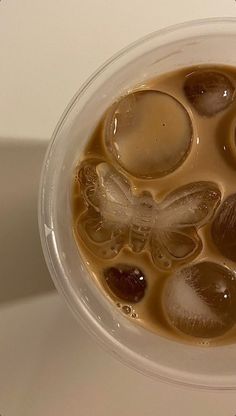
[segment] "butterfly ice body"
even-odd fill
[[[221,194],[217,186],[211,182],[195,182],[179,188],[170,194],[160,203],[156,202],[149,192],[145,192],[137,196],[132,190],[131,184],[127,178],[107,163],[94,160],[84,160],[79,170],[80,192],[86,204],[86,210],[78,219],[78,232],[88,248],[98,257],[110,259],[115,257],[123,247],[128,246],[132,251],[137,253],[145,250],[149,251],[153,261],[156,266],[163,269],[169,269],[177,262],[193,258],[201,251],[202,243],[197,230],[209,221],[213,215],[216,208],[220,202]]]

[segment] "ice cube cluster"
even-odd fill
[[[78,171],[80,193],[83,198],[86,208],[77,220],[77,231],[87,248],[97,257],[109,260],[114,259],[126,246],[134,253],[148,252],[150,259],[159,272],[163,271],[168,272],[162,295],[162,306],[167,322],[177,331],[194,337],[207,338],[221,336],[234,325],[236,316],[236,276],[234,271],[223,265],[207,261],[195,261],[202,249],[203,245],[200,229],[212,221],[211,232],[212,240],[221,255],[230,260],[236,262],[236,194],[230,196],[221,203],[222,195],[218,184],[207,181],[190,183],[172,190],[165,198],[159,198],[158,185],[155,197],[147,190],[139,194],[135,193],[132,177],[146,181],[166,176],[182,166],[191,151],[193,136],[193,128],[189,111],[174,97],[161,91],[150,90],[134,91],[119,99],[108,111],[104,120],[103,136],[105,148],[108,156],[107,160],[96,158],[85,159],[80,165]],[[233,82],[223,73],[206,69],[200,69],[187,75],[183,87],[183,92],[193,111],[201,117],[213,117],[225,110],[232,104],[235,94]],[[111,293],[122,301],[137,303],[145,297],[148,281],[147,276],[135,265],[122,264],[118,263],[104,269],[104,278]]]

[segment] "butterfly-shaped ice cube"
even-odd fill
[[[197,256],[201,250],[202,243],[197,230],[211,219],[221,199],[221,194],[216,184],[209,182],[199,182],[191,183],[177,189],[160,202],[155,201],[149,192],[144,192],[138,196],[134,194],[130,181],[122,174],[109,164],[95,159],[83,161],[79,169],[79,181],[81,194],[86,204],[86,211],[79,216],[77,223],[78,233],[88,248],[96,255],[102,258],[111,259],[115,257],[123,247],[127,246],[137,253],[144,250],[148,250],[155,265],[163,269],[170,269],[175,262],[183,262]]]

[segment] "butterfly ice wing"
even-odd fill
[[[98,177],[96,171],[96,167],[99,161],[95,159],[85,159],[81,164],[78,171],[79,189],[83,197],[85,203],[88,207],[92,207],[98,211],[99,200],[98,199]]]
[[[202,243],[195,229],[193,227],[188,229],[188,232],[179,232],[178,230],[168,231],[161,231],[158,233],[153,232],[150,239],[150,250],[153,262],[158,267],[164,269],[168,269],[172,267],[174,262],[185,261],[195,257],[200,252],[202,247]]]
[[[119,172],[107,163],[99,161],[95,159],[90,159],[82,163],[79,173],[81,192],[88,207],[93,207],[103,218],[105,222],[116,223],[120,222],[123,224],[128,223],[132,215],[132,206],[134,197],[133,197],[129,181]]]
[[[180,188],[168,195],[162,203],[158,207],[158,211],[156,220],[156,224],[152,232],[150,240],[150,249],[153,261],[158,266],[165,269],[172,267],[173,263],[192,259],[198,255],[202,247],[202,243],[200,238],[197,233],[196,229],[206,224],[213,215],[216,208],[220,204],[221,194],[218,188],[214,183],[208,182],[196,182],[198,183],[189,184]]]
[[[78,236],[86,246],[93,253],[100,258],[109,259],[115,258],[126,243],[126,237],[127,233],[124,227],[118,227],[110,226],[104,222],[100,214],[92,208],[90,208],[78,218],[76,229]]]
[[[167,253],[172,259],[177,261],[187,259],[194,256],[199,253],[202,247],[202,242],[194,228],[190,228],[192,229],[188,229],[188,233],[183,233],[176,231],[171,231],[163,233],[162,241]]]
[[[127,230],[133,211],[133,198],[129,181],[121,174],[108,164],[104,162],[97,162],[93,160],[87,160],[80,170],[80,180],[82,193],[87,204],[87,211],[80,216],[77,223],[77,231],[79,236],[88,248],[99,257],[104,258],[113,258],[118,254],[126,242],[128,233]]]
[[[213,216],[216,208],[219,204],[221,199],[221,193],[217,185],[211,182],[201,182],[192,183],[179,188],[175,191],[169,194],[159,206],[160,208],[160,212],[158,218],[158,225],[162,230],[173,229],[179,229],[194,226],[198,228],[207,223]]]
[[[165,248],[162,243],[162,233],[160,233],[152,232],[151,237],[150,235],[149,247],[151,255],[153,262],[158,268],[165,269],[170,269],[172,266],[172,260],[171,260],[166,252]]]
[[[120,173],[107,163],[104,162],[97,165],[96,170],[98,177],[98,182],[99,184],[98,189],[99,205],[101,214],[105,221],[114,223],[119,222],[123,224],[128,223],[132,216],[133,210],[133,203],[134,197],[133,197],[129,181]]]

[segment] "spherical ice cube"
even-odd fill
[[[231,260],[236,261],[236,194],[232,194],[224,201],[219,210],[216,216],[212,225],[212,237],[215,244],[221,253],[226,257]]]
[[[222,73],[208,70],[198,70],[193,72],[187,76],[184,85],[184,89],[186,96],[191,104],[200,115],[210,117],[227,108],[232,102],[234,97],[235,89],[231,81],[227,76]]]
[[[145,90],[132,93],[122,98],[111,107],[104,122],[104,127],[105,145],[110,155],[128,172],[137,177],[144,178],[154,178],[166,175],[177,168],[186,158],[190,150],[193,133],[191,121],[188,113],[181,103],[171,96],[162,92],[151,90]]]
[[[177,271],[168,278],[163,289],[162,302],[163,308],[169,322],[177,329],[186,334],[197,337],[209,338],[219,336],[223,334],[232,327],[235,322],[236,312],[236,281],[235,274],[227,268],[215,263],[207,262],[202,262]]]
[[[143,272],[139,269],[137,267],[124,264],[116,265],[117,266],[110,267],[104,270],[104,276],[107,284],[112,293],[116,296],[121,299],[129,302],[136,303],[140,301],[144,296],[147,285],[146,279]]]

